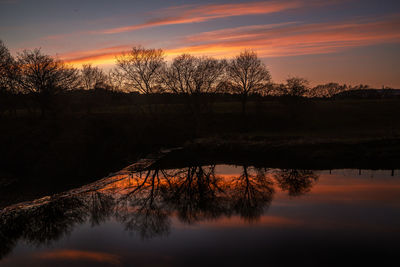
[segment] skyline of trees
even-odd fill
[[[198,57],[188,54],[182,54],[167,62],[162,49],[148,49],[141,46],[133,47],[131,51],[116,57],[116,67],[107,72],[97,66],[90,64],[83,64],[81,70],[69,66],[61,60],[42,53],[40,49],[25,50],[14,58],[10,53],[4,42],[0,40],[0,71],[1,87],[4,87],[5,77],[9,78],[10,74],[5,73],[7,69],[12,70],[12,66],[20,65],[35,59],[51,60],[53,65],[58,65],[62,68],[81,72],[79,76],[82,81],[75,89],[95,89],[93,83],[112,86],[125,91],[135,91],[146,94],[163,92],[186,93],[197,91],[192,85],[185,88],[180,79],[190,79],[189,75],[193,75],[193,70],[185,76],[177,77],[176,68],[184,69],[194,62],[201,62],[211,64],[206,66],[211,70],[216,67],[215,63],[220,64],[218,71],[224,72],[220,75],[209,71],[208,76],[202,76],[203,80],[208,77],[208,81],[199,81],[199,76],[196,81],[192,81],[197,87],[206,85],[210,83],[211,77],[217,80],[220,76],[224,77],[225,84],[232,93],[247,94],[247,93],[278,94],[281,88],[281,94],[285,94],[284,88],[288,91],[288,87],[297,86],[292,82],[302,80],[303,85],[307,85],[302,96],[310,96],[323,95],[330,98],[334,93],[346,90],[367,89],[371,87],[362,84],[354,86],[344,84],[342,85],[333,82],[309,87],[309,81],[305,78],[294,76],[288,77],[285,84],[272,82],[272,78],[266,65],[258,58],[257,53],[251,50],[244,50],[237,56],[229,60],[225,59],[219,60],[205,56]],[[247,70],[246,76],[240,75],[240,68],[243,73]],[[210,87],[206,90],[199,90],[205,93],[210,92]],[[48,65],[50,62],[42,62]],[[220,86],[218,92],[222,92]],[[224,66],[223,71],[220,66]],[[177,80],[181,84],[176,84]],[[164,82],[164,86],[159,85]]]
[[[9,91],[22,93],[33,92],[80,89],[91,90],[97,88],[129,92],[137,92],[143,94],[163,93],[184,94],[188,95],[197,94],[224,93],[236,94],[241,96],[242,108],[244,114],[247,97],[252,94],[300,97],[331,97],[336,94],[344,91],[364,89],[371,89],[366,85],[349,86],[345,84],[341,85],[333,82],[310,87],[307,79],[295,76],[287,79],[285,83],[273,83],[270,73],[266,65],[258,58],[257,53],[251,50],[245,50],[232,59],[216,59],[206,56],[198,57],[188,54],[182,54],[167,62],[162,49],[148,49],[141,46],[133,47],[131,51],[116,57],[116,67],[107,72],[97,66],[90,64],[84,64],[81,69],[74,68],[60,60],[45,54],[39,49],[25,50],[14,58],[0,39],[0,86],[2,91]]]

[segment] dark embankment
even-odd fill
[[[156,166],[162,168],[178,168],[186,166],[192,166],[214,164],[228,164],[254,166],[271,168],[292,169],[313,169],[311,170],[342,169],[348,168],[357,169],[400,169],[400,139],[376,139],[354,140],[314,139],[294,138],[280,139],[268,138],[264,139],[258,138],[254,140],[243,138],[232,137],[224,139],[217,138],[207,139],[200,139],[186,144],[183,148],[175,150],[158,162]]]
[[[209,100],[201,114],[195,115],[189,111],[184,99],[158,99],[151,107],[151,112],[142,112],[148,108],[146,102],[131,104],[95,105],[89,110],[84,106],[50,114],[43,118],[22,108],[14,114],[4,114],[0,119],[0,201],[14,202],[66,190],[103,177],[158,149],[182,146],[186,147],[173,161],[184,162],[210,159],[214,162],[235,163],[247,162],[272,167],[286,168],[290,167],[314,169],[353,168],[399,168],[400,122],[399,99],[334,100],[308,100],[293,102],[271,98],[251,98],[245,116],[241,114],[241,104],[232,97]],[[17,201],[9,196],[17,191],[22,193],[17,195]]]

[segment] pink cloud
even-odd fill
[[[291,22],[275,24],[246,26],[202,33],[186,37],[173,43],[165,51],[168,58],[183,53],[191,53],[195,55],[206,55],[220,57],[230,57],[247,48],[256,50],[261,57],[274,57],[291,56],[315,54],[332,53],[355,47],[386,43],[400,42],[400,32],[396,29],[400,28],[400,20],[396,15],[376,20],[357,20],[345,22],[318,23],[312,24],[303,24],[296,22]],[[76,64],[86,63],[90,61],[113,63],[115,57],[125,51],[129,50],[130,46],[123,45],[114,47],[71,53],[62,55],[61,58]]]
[[[203,22],[221,18],[250,15],[270,14],[303,7],[308,7],[325,5],[334,3],[338,1],[321,1],[287,0],[282,1],[265,1],[244,3],[226,4],[189,5],[168,8],[159,13],[163,14],[164,17],[151,20],[144,23],[102,30],[93,32],[97,34],[112,34],[138,30],[145,28],[169,25],[183,24]]]

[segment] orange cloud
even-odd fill
[[[40,259],[63,260],[82,260],[98,262],[107,263],[115,265],[119,265],[120,261],[118,256],[113,254],[98,252],[85,251],[75,250],[55,250],[57,251],[44,252],[35,256]]]
[[[129,45],[119,45],[121,46],[116,46],[84,51],[77,51],[69,53],[62,54],[57,57],[72,65],[78,67],[84,64],[92,64],[96,65],[111,64],[115,64],[115,57],[122,54],[125,51],[129,51],[132,47]]]
[[[346,23],[338,23],[300,24],[296,23],[288,24],[264,25],[249,26],[217,31],[208,32],[194,36],[189,36],[182,41],[187,45],[177,49],[198,53],[215,51],[219,54],[221,50],[224,56],[228,56],[243,48],[252,48],[258,51],[261,56],[268,57],[301,55],[327,53],[334,52],[344,48],[358,46],[369,45],[387,42],[400,41],[400,32],[396,30],[400,27],[400,19],[396,18],[391,18],[387,20],[371,22],[365,22],[361,21]]]
[[[232,57],[244,49],[249,48],[256,50],[261,57],[275,57],[330,53],[340,51],[347,48],[393,42],[400,42],[400,21],[398,17],[393,16],[374,21],[361,20],[344,23],[329,23],[303,24],[292,22],[276,24],[247,26],[207,32],[187,37],[176,42],[175,47],[164,50],[168,59],[182,53],[190,53],[196,55],[205,55],[219,57]],[[115,57],[130,49],[128,45],[66,54],[61,58],[72,64],[77,65],[92,62],[98,64],[115,64]]]
[[[320,1],[289,0],[288,0],[284,1],[268,1],[244,3],[228,4],[212,4],[196,6],[192,5],[188,5],[180,7],[167,8],[162,13],[167,13],[167,17],[154,19],[141,24],[127,26],[114,28],[92,32],[99,34],[112,34],[138,30],[140,29],[168,25],[183,24],[203,22],[221,18],[236,16],[255,15],[275,13],[312,5],[321,5]],[[178,13],[180,15],[173,15]]]

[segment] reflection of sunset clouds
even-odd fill
[[[120,265],[120,257],[116,255],[108,253],[88,251],[76,250],[54,250],[52,251],[44,252],[36,254],[35,257],[40,259],[47,260],[63,260],[80,261],[85,260],[83,261],[88,261],[102,263],[108,263],[114,265]]]
[[[254,225],[256,225],[259,227],[294,227],[292,226],[303,224],[300,220],[293,219],[286,217],[280,216],[276,216],[262,215],[256,222]],[[221,228],[231,228],[248,227],[248,222],[244,222],[242,218],[238,216],[233,216],[229,218],[225,217],[217,219],[219,220],[202,222],[201,225],[202,227]]]

